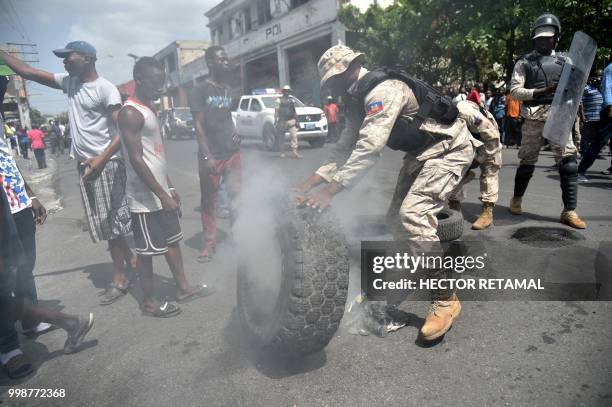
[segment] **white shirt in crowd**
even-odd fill
[[[69,118],[71,125],[71,136],[72,140],[71,155],[80,161],[99,155],[108,147],[115,132],[115,128],[109,108],[116,105],[121,106],[122,102],[118,89],[109,81],[101,77],[91,82],[82,83],[78,77],[70,76],[66,73],[54,74],[55,81],[68,96],[69,112]],[[119,156],[118,152],[113,158]]]

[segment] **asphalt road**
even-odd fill
[[[60,209],[39,229],[36,280],[43,303],[74,312],[94,312],[97,319],[82,352],[64,357],[61,351],[66,335],[58,330],[32,341],[23,339],[23,348],[36,362],[36,374],[14,383],[0,374],[0,405],[57,406],[371,406],[375,405],[420,406],[448,405],[467,406],[612,406],[612,302],[464,301],[462,315],[441,343],[427,349],[417,343],[418,325],[428,310],[427,302],[411,301],[402,307],[415,315],[412,325],[383,339],[351,335],[343,328],[324,351],[301,361],[272,360],[261,357],[244,341],[235,312],[235,252],[227,237],[228,221],[220,220],[221,240],[216,260],[203,266],[195,261],[202,237],[198,209],[199,194],[194,141],[170,141],[167,147],[171,175],[183,199],[183,252],[189,280],[215,284],[219,291],[211,297],[184,305],[181,316],[166,320],[143,317],[138,309],[139,288],[114,305],[98,307],[96,293],[111,280],[111,264],[104,244],[93,245],[81,226],[82,213],[74,161],[58,158]],[[517,150],[504,150],[499,205],[495,207],[496,227],[482,233],[468,230],[479,211],[477,180],[467,185],[468,200],[464,207],[466,232],[463,238],[503,243],[498,253],[505,263],[504,273],[522,275],[530,260],[516,255],[519,243],[509,238],[517,228],[527,226],[557,226],[561,205],[557,173],[549,170],[552,160],[546,151],[542,156],[524,202],[525,216],[511,217],[506,206],[511,197]],[[381,163],[352,191],[339,197],[333,204],[341,216],[355,255],[361,237],[352,234],[361,217],[384,214],[394,186],[402,155],[386,150]],[[245,144],[245,178],[267,174],[269,180],[295,183],[316,168],[331,148],[313,149],[303,146],[304,160],[282,160],[252,144]],[[612,240],[611,177],[595,176],[593,182],[580,188],[579,213],[590,227],[580,235],[593,244]],[[18,402],[8,396],[8,388],[65,388],[66,399],[29,399]],[[154,261],[158,296],[175,298],[170,272],[162,258]],[[358,291],[359,259],[353,254],[351,272],[351,296]],[[592,170],[605,170],[609,161],[598,160]],[[551,255],[547,248],[532,251],[534,257]]]

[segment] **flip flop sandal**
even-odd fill
[[[7,375],[11,379],[19,379],[25,377],[33,372],[33,366],[30,359],[24,354],[22,353],[13,357],[4,365],[3,365]]]
[[[128,289],[129,285],[124,287],[121,287],[112,282],[107,288],[107,289],[99,293],[100,298],[99,304],[104,306],[109,305],[117,301],[128,293]]]
[[[91,329],[93,326],[94,321],[94,317],[93,313],[89,313],[88,317],[85,318],[81,317],[78,318],[78,327],[74,332],[69,334],[64,345],[64,354],[71,354],[77,352],[83,341],[86,335]]]
[[[147,316],[161,318],[169,318],[178,315],[182,312],[181,308],[174,304],[169,302],[165,302],[153,311],[142,310],[142,315]]]
[[[177,299],[177,303],[184,304],[193,301],[200,298],[203,298],[212,294],[217,291],[212,287],[204,284],[197,287],[195,291],[183,297]]]
[[[134,285],[131,280],[130,282],[128,279],[127,284],[127,286],[125,287],[120,287],[111,282],[108,287],[105,288],[97,292],[97,296],[100,297],[105,295],[113,285],[121,290],[124,290],[129,291],[130,288],[134,287]]]

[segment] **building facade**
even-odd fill
[[[7,89],[1,108],[6,122],[19,122],[23,128],[31,128],[30,108],[24,81],[19,75],[10,75]]]
[[[332,0],[225,0],[204,14],[208,17],[212,44],[223,46],[232,60],[240,66],[243,83],[243,92],[248,93],[255,88],[276,88],[289,84],[297,97],[307,104],[320,105],[321,101],[317,68],[318,59],[326,49],[333,45],[347,42],[347,30],[338,20],[338,10],[346,4],[352,4],[364,10],[372,4],[376,3],[384,7],[393,3],[393,0],[360,0],[354,1]],[[206,75],[205,66],[198,66],[194,60],[193,66],[196,79]]]
[[[185,72],[184,68],[193,61],[202,58],[209,44],[207,41],[185,40],[177,40],[165,47],[154,55],[153,57],[163,62],[167,75],[162,98],[161,103],[164,110],[176,107],[184,107],[188,106],[188,91],[181,84],[192,81],[193,77],[191,72]]]

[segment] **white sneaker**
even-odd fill
[[[584,174],[578,174],[577,181],[578,182],[586,183],[590,182],[590,179]]]

